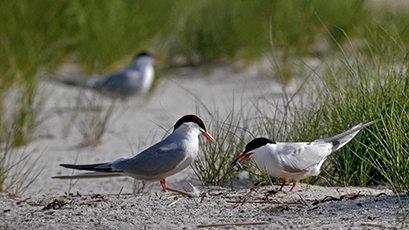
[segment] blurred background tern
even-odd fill
[[[94,90],[104,95],[117,99],[126,99],[135,95],[146,95],[150,90],[154,82],[155,74],[154,65],[164,63],[164,58],[160,56],[155,56],[147,51],[141,51],[135,55],[130,65],[119,71],[112,73],[105,77],[95,76],[85,82],[82,82],[72,78],[68,79],[69,78],[52,78],[52,79],[64,84],[74,86],[78,86]]]

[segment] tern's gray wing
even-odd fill
[[[130,95],[136,93],[140,86],[140,72],[135,69],[127,69],[113,74],[104,79],[98,80],[93,83],[92,88],[97,90],[120,94],[121,95]]]
[[[114,165],[114,168],[122,169],[126,174],[134,175],[139,177],[146,178],[155,178],[175,169],[179,164],[183,162],[186,156],[186,151],[179,145],[176,142],[170,143],[161,142],[145,150],[139,154],[132,158],[125,160],[119,162]]]
[[[311,168],[323,162],[326,158],[331,152],[332,148],[332,144],[328,143],[318,142],[302,142],[298,143],[276,143],[276,153],[284,170],[290,173],[296,173],[300,172],[307,171]]]

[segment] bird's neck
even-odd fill
[[[173,133],[183,139],[187,139],[190,140],[194,139],[198,139],[198,135],[200,134],[200,131],[197,129],[192,128],[187,125],[184,124],[177,128]]]
[[[167,138],[169,141],[178,143],[178,146],[184,149],[185,154],[189,155],[193,160],[198,154],[199,146],[199,140],[198,136],[200,132],[196,129],[193,129],[187,126],[183,125],[179,127]]]

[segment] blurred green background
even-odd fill
[[[352,41],[363,39],[356,45],[378,46],[382,40],[374,35],[374,30],[382,30],[390,36],[407,44],[408,36],[409,11],[407,7],[386,7],[379,3],[375,4],[364,0],[302,0],[298,1],[268,0],[252,1],[244,0],[238,1],[232,0],[220,1],[214,0],[180,1],[160,0],[156,1],[118,0],[87,1],[65,0],[56,1],[46,0],[32,1],[24,0],[8,1],[2,0],[0,10],[0,57],[3,88],[14,79],[27,80],[28,76],[35,75],[39,67],[54,68],[69,58],[82,65],[90,72],[101,72],[109,68],[115,62],[134,54],[137,50],[148,49],[169,57],[182,57],[190,64],[207,63],[223,59],[246,58],[256,58],[272,50],[288,55],[296,54],[307,55],[320,55],[338,43],[342,44],[348,39]]]

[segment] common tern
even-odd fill
[[[361,123],[342,133],[334,136],[315,140],[311,142],[276,142],[267,138],[261,137],[255,139],[249,142],[246,146],[244,152],[240,154],[236,160],[232,163],[235,167],[242,168],[241,162],[251,158],[259,169],[271,176],[284,179],[279,190],[280,192],[288,179],[293,182],[290,192],[293,190],[299,180],[311,176],[315,176],[319,175],[321,167],[325,160],[333,153],[338,150],[350,141],[364,128],[374,123],[374,121],[365,124]]]
[[[202,120],[197,115],[185,115],[176,122],[172,133],[160,142],[152,146],[131,158],[126,159],[122,158],[109,163],[87,164],[78,165],[72,164],[61,164],[60,166],[67,168],[81,170],[92,171],[91,173],[77,174],[79,175],[58,176],[52,177],[59,179],[94,178],[98,177],[121,176],[125,175],[145,182],[160,181],[163,191],[166,192],[167,188],[165,179],[170,176],[175,174],[183,170],[191,164],[198,154],[199,148],[199,134],[203,135],[211,144],[217,142],[207,130]]]
[[[97,91],[104,95],[110,96],[111,97],[124,99],[137,94],[141,94],[143,95],[147,93],[151,87],[154,80],[154,63],[163,63],[164,58],[159,56],[155,56],[148,52],[143,51],[135,55],[130,65],[119,71],[110,74],[103,78],[97,76],[93,77],[84,83],[79,82],[78,80],[66,79],[54,79],[65,84],[75,86],[79,86]]]

